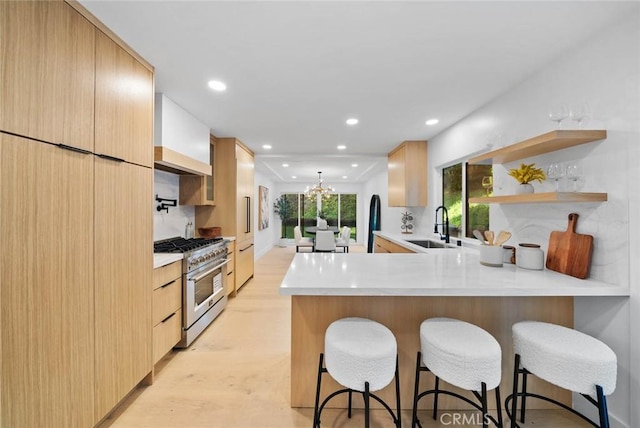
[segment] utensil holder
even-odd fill
[[[503,267],[503,260],[504,250],[502,246],[498,246],[480,245],[480,263],[485,266],[496,267]]]

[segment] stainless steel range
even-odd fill
[[[182,269],[183,275],[183,292],[182,301],[183,323],[182,339],[176,347],[188,347],[203,330],[218,316],[227,304],[225,289],[227,274],[227,241],[222,238],[207,239],[203,238],[196,238],[186,239],[177,237],[154,242],[154,253],[184,253]]]

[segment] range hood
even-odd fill
[[[210,158],[210,132],[209,127],[201,122],[184,109],[163,94],[155,93],[154,130],[154,168],[177,174],[185,174],[205,176],[212,176],[212,166],[207,162]]]
[[[205,163],[189,157],[163,146],[154,146],[154,168],[176,174],[180,174],[199,175],[203,176],[212,174],[212,169],[211,165]]]

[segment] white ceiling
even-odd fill
[[[256,167],[275,181],[314,182],[320,170],[326,183],[334,185],[346,181],[363,181],[386,165],[386,154],[404,140],[428,139],[520,82],[575,45],[624,16],[637,2],[591,1],[446,1],[284,1],[106,1],[80,0],[86,7],[156,68],[156,91],[163,93],[205,123],[216,136],[235,136],[256,152]],[[206,87],[211,78],[225,81],[228,90],[219,94]],[[344,121],[351,116],[359,119],[359,124],[350,128]],[[440,119],[439,125],[427,127],[424,120],[435,117]],[[274,146],[269,152],[261,147],[265,142]],[[336,149],[338,143],[348,146],[342,153]]]

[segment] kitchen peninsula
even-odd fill
[[[511,324],[528,318],[573,327],[573,296],[629,296],[628,288],[591,280],[581,280],[551,271],[530,271],[506,264],[502,269],[480,265],[478,252],[475,248],[458,247],[438,249],[421,249],[415,254],[337,254],[297,253],[281,283],[280,294],[291,296],[291,407],[313,407],[319,353],[323,351],[325,330],[333,320],[350,316],[366,317],[382,323],[392,330],[398,342],[402,408],[411,408],[416,356],[419,345],[419,325],[425,318],[443,316],[453,317],[476,324],[493,334],[501,345],[503,354],[501,388],[505,397],[510,389],[513,366]],[[532,387],[570,405],[571,397],[569,393],[532,378]],[[460,402],[443,396],[442,408],[459,408]],[[384,400],[393,399],[391,386],[379,393]],[[338,386],[332,381],[323,383],[324,393]],[[546,405],[533,401],[530,407]],[[429,406],[429,399],[421,404]]]

